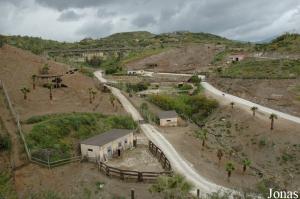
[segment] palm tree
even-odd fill
[[[218,149],[217,154],[217,156],[219,161],[219,165],[220,167],[221,160],[223,156],[223,153],[221,149]]]
[[[27,98],[27,93],[31,92],[30,91],[27,87],[24,87],[19,90],[23,93],[24,97],[24,100],[28,99]]]
[[[114,104],[115,99],[114,95],[111,94],[110,97],[110,102],[114,108],[115,104],[115,102]]]
[[[232,102],[230,104],[232,108],[233,110],[233,108],[235,104],[236,103]]]
[[[32,83],[33,87],[33,91],[35,89],[36,85],[36,75],[32,75],[32,81],[33,85]]]
[[[92,101],[92,88],[88,88],[89,94],[89,102],[91,105]]]
[[[226,168],[225,168],[227,172],[228,180],[229,183],[230,179],[232,173],[235,169],[234,164],[230,162],[226,164]]]
[[[149,190],[149,192],[153,194],[155,193],[159,194],[162,198],[169,199],[179,199],[186,198],[189,196],[189,192],[191,191],[193,187],[190,183],[186,181],[184,177],[178,174],[174,174],[176,175],[170,177],[168,176],[161,176],[157,179],[156,183],[151,186]]]
[[[248,166],[249,167],[251,165],[251,161],[248,159],[244,159],[243,162],[243,173],[245,173]]]
[[[207,131],[205,128],[204,130],[200,130],[198,133],[199,138],[202,140],[202,147],[206,146],[205,145],[205,141],[207,140]]]
[[[270,129],[273,130],[274,128],[274,120],[279,118],[277,116],[277,115],[273,113],[272,113],[269,118],[271,121],[271,125]]]
[[[252,113],[253,111],[253,116],[255,116],[256,110],[259,108],[254,106],[252,108],[251,106]]]
[[[46,86],[49,90],[49,97],[51,101],[53,98],[52,90],[53,88],[53,84],[51,83],[47,83]]]
[[[96,97],[97,92],[93,90],[91,94],[92,94],[92,99],[95,100],[95,95]]]

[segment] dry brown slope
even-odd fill
[[[208,68],[210,64],[218,50],[216,46],[210,45],[201,45],[192,44],[179,48],[175,48],[156,55],[153,55],[141,60],[131,62],[126,65],[127,68],[132,69],[143,69],[152,70],[156,72],[185,72],[204,71]],[[147,64],[151,64],[154,63],[158,64],[158,67],[151,69],[147,68]]]
[[[275,80],[275,79],[266,80],[244,79],[238,79],[216,78],[211,78],[206,80],[216,87],[221,90],[259,104],[268,107],[297,116],[300,116],[300,80],[298,79]]]
[[[124,114],[124,112],[120,105],[114,108],[109,101],[109,94],[97,90],[96,98],[93,104],[89,104],[89,99],[88,88],[92,88],[96,89],[98,82],[94,79],[86,76],[80,73],[70,74],[65,74],[65,72],[69,70],[69,66],[51,61],[33,54],[29,52],[6,45],[0,49],[0,79],[3,80],[6,86],[13,103],[21,117],[23,119],[27,118],[33,115],[38,115],[65,112],[100,112],[106,114]],[[32,82],[31,77],[34,74],[38,74],[39,71],[46,62],[50,65],[50,74],[64,74],[63,79],[63,83],[67,85],[67,88],[53,89],[53,100],[49,101],[49,90],[41,86],[37,86],[36,90],[32,90]],[[20,90],[24,86],[28,87],[32,91],[28,95],[28,100],[23,100],[23,95]]]

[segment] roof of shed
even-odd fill
[[[98,146],[102,146],[110,142],[127,135],[133,132],[133,130],[123,129],[113,129],[111,130],[106,132],[92,137],[87,139],[80,142],[80,144],[91,145]]]
[[[177,116],[179,115],[175,112],[177,111],[172,110],[173,111],[163,111],[158,114],[159,118],[160,119],[175,118],[179,117]]]

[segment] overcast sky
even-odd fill
[[[300,32],[300,0],[0,0],[0,34],[13,35],[27,35],[63,41],[71,41],[80,40],[87,37],[100,38],[116,32],[122,32],[142,30],[146,30],[155,33],[170,32],[178,30],[185,30],[195,32],[207,32],[217,34],[232,39],[248,41],[259,41],[287,32]]]

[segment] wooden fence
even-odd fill
[[[161,149],[156,146],[152,141],[149,141],[149,149],[152,154],[157,157],[161,164],[162,164],[163,168],[169,171],[171,171],[172,170],[171,165],[169,161]]]
[[[33,163],[43,166],[50,168],[48,169],[55,167],[70,163],[74,162],[79,161],[81,160],[81,156],[77,156],[69,158],[63,159],[56,161],[49,161],[42,160],[38,158],[32,156],[30,149],[27,144],[22,128],[19,116],[15,110],[13,106],[9,96],[6,88],[3,82],[3,81],[0,80],[0,87],[3,91],[4,95],[10,111],[15,121],[17,128],[17,130],[21,138],[24,145],[28,160]]]
[[[24,144],[25,149],[27,156],[30,161],[31,157],[31,154],[25,139],[19,118],[19,116],[14,109],[11,101],[6,88],[3,82],[0,79],[0,86],[2,89],[6,100],[10,111],[14,119],[17,126],[17,129],[20,136]]]
[[[98,162],[98,171],[100,172],[104,172],[107,176],[112,177],[116,177],[121,179],[122,180],[135,180],[139,182],[148,181],[153,181],[157,179],[158,177],[162,175],[170,176],[174,173],[172,171],[158,172],[149,172],[141,171],[125,170],[109,166],[103,162]]]

